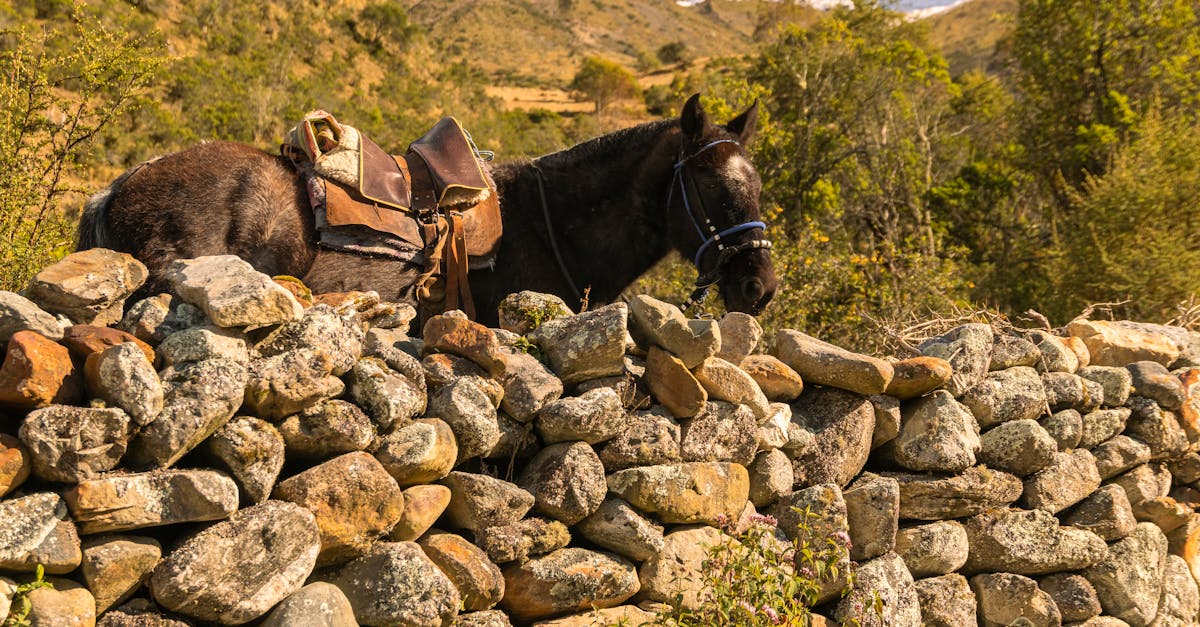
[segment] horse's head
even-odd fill
[[[680,117],[681,143],[678,149],[668,202],[675,248],[695,262],[699,276],[693,298],[699,297],[708,286],[718,285],[727,310],[758,314],[770,303],[778,284],[769,253],[770,243],[765,237],[760,211],[761,181],[744,148],[753,134],[757,116],[757,103],[724,125],[710,123],[696,93],[686,102]]]

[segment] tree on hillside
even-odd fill
[[[636,77],[618,63],[597,57],[586,57],[569,86],[569,89],[581,93],[596,104],[596,113],[603,113],[612,102],[619,99],[636,97],[640,92]]]

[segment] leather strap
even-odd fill
[[[448,214],[451,241],[446,258],[446,274],[447,278],[446,301],[446,310],[462,309],[470,319],[474,319],[476,313],[467,277],[468,267],[465,233],[461,214],[453,212]]]

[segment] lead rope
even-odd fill
[[[582,301],[582,295],[576,286],[563,260],[555,237],[544,187],[543,174],[541,170],[535,163],[531,163],[536,177],[548,238],[550,242],[552,251],[557,262],[561,273],[571,290],[577,301]]]

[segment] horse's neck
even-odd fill
[[[590,286],[592,300],[600,302],[609,302],[669,252],[666,201],[671,171],[671,154],[664,152],[660,134],[644,131],[641,135],[630,133],[624,137],[605,138],[595,145],[586,144],[515,167],[507,178],[508,188],[502,192],[504,198],[520,198],[520,202],[506,208],[545,240],[546,228],[545,212],[549,213],[554,237],[569,273],[580,290]],[[537,180],[538,170],[542,177],[546,200],[544,209]]]

